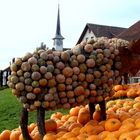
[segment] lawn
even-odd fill
[[[8,129],[11,130],[18,127],[19,125],[20,113],[22,105],[21,104],[17,99],[16,97],[12,95],[11,90],[9,88],[5,88],[7,89],[0,90],[0,134],[4,129]],[[46,111],[45,116],[46,119],[50,117],[51,114],[57,111],[59,111],[63,113],[64,114],[65,114],[69,111],[68,110],[58,109],[60,110],[50,111]],[[29,125],[32,122],[36,122],[36,112],[30,112],[29,115]]]

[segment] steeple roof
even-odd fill
[[[64,39],[64,38],[61,34],[60,21],[60,16],[59,3],[58,6],[58,10],[57,19],[56,32],[55,37],[52,39],[56,39],[56,38],[60,39]]]

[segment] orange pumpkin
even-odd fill
[[[121,127],[119,129],[120,132],[122,133],[130,131],[132,131],[136,128],[134,123],[128,122],[130,123],[128,123],[121,125]]]
[[[89,140],[100,140],[99,136],[97,135],[91,135],[86,139]]]
[[[134,139],[136,140],[140,140],[140,135],[139,135]]]
[[[34,140],[38,140],[41,139],[40,134],[37,130],[36,132],[31,134],[31,138]]]
[[[110,133],[107,135],[108,136],[103,139],[105,140],[119,140],[111,133]]]
[[[68,130],[69,126],[74,123],[76,122],[74,121],[71,120],[71,121],[68,120],[64,122],[63,126]]]
[[[60,118],[64,115],[60,112],[55,112],[57,113],[53,113],[50,118],[55,120],[56,119],[62,119]]]
[[[134,102],[133,108],[134,108],[137,109],[135,108],[139,109],[140,107],[140,102],[136,102],[135,104]]]
[[[82,124],[86,124],[90,119],[90,115],[88,109],[84,108],[81,108],[78,114],[78,116],[77,121]]]
[[[139,96],[134,99],[136,101],[140,101],[140,96]]]
[[[112,132],[106,131],[102,131],[102,132],[98,134],[99,138],[102,140],[104,140],[107,136],[108,135]]]
[[[68,127],[68,131],[72,131],[73,129],[79,127],[77,128],[82,128],[83,125],[79,123],[75,122],[73,123]]]
[[[56,136],[58,137],[56,138],[61,138],[66,132],[67,131],[59,131],[61,132],[57,132]]]
[[[63,121],[67,121],[69,119],[70,115],[68,114],[64,115],[61,117],[62,122]]]
[[[43,138],[43,140],[56,140],[57,138],[57,136],[55,134],[51,133],[47,133]]]
[[[85,126],[90,125],[97,126],[98,125],[98,121],[96,120],[92,120],[88,121],[85,125]]]
[[[37,125],[35,123],[31,123],[28,127],[28,131],[30,134]]]
[[[10,138],[10,140],[19,140],[19,135],[20,137],[21,132],[16,130],[12,130],[14,131],[11,131]]]
[[[121,123],[118,119],[114,118],[110,118],[112,119],[108,119],[105,123],[105,130],[107,131],[111,131],[109,132],[115,131],[119,129],[121,125]]]
[[[49,119],[45,121],[45,128],[46,132],[51,131],[55,131],[57,129],[57,125],[56,121],[52,119]]]
[[[77,136],[78,140],[88,140],[86,139],[90,136],[89,135],[85,133],[81,133]]]
[[[99,121],[100,121],[101,117],[101,111],[95,111],[93,114],[93,119]]]
[[[135,89],[129,89],[127,92],[127,97],[132,98],[136,97],[137,95],[137,93]]]
[[[10,130],[6,130],[2,131],[2,133],[0,135],[0,140],[9,140],[11,132]]]
[[[113,131],[112,133],[115,137],[115,138],[119,139],[120,135],[121,135],[121,131],[117,130],[118,131]]]
[[[22,133],[21,135],[20,133],[19,140],[24,140]]]
[[[140,129],[137,129],[139,130],[135,130],[130,132],[125,132],[120,135],[119,140],[125,140],[123,139],[128,140],[135,140],[136,137],[140,135]]]
[[[70,116],[78,116],[79,110],[80,110],[80,106],[76,106],[76,107],[71,108],[69,112]]]
[[[140,129],[140,118],[139,118],[135,120],[135,127]]]
[[[78,136],[80,133],[81,127],[76,127],[74,128],[73,128],[71,132],[72,132],[76,135],[74,136]]]
[[[125,119],[122,123],[122,125],[128,123],[134,123],[135,121],[135,120],[131,118],[129,118]]]
[[[70,138],[66,139],[68,140],[78,140],[78,138],[76,137],[72,137]]]
[[[66,132],[64,133],[68,132],[67,128],[64,126],[59,126],[61,127],[57,128],[56,133],[58,134],[60,132]]]
[[[67,138],[59,137],[61,138],[56,139],[59,140],[67,140]]]
[[[75,136],[76,135],[72,132],[67,132],[61,137],[66,138],[67,138],[67,139]]]
[[[112,88],[116,91],[123,90],[123,86],[121,85],[116,85]]]
[[[72,121],[77,122],[77,117],[79,116],[72,116],[70,117],[69,117],[68,121]]]

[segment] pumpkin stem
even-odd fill
[[[37,112],[37,123],[39,132],[41,136],[41,138],[42,140],[45,134],[46,134],[45,129],[45,109],[42,107],[38,107]]]
[[[25,140],[31,140],[31,137],[29,135],[28,130],[27,126],[28,128],[28,113],[27,109],[23,107],[21,112],[20,121],[20,125],[23,137]]]
[[[104,100],[103,101],[99,103],[101,110],[101,120],[106,120],[106,104]]]
[[[93,103],[89,103],[89,107],[90,115],[90,119],[93,119],[93,114],[95,111],[95,104]]]

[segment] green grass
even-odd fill
[[[22,106],[19,102],[16,97],[12,95],[11,90],[9,88],[5,88],[7,89],[0,90],[0,134],[4,129],[8,129],[11,130],[18,127],[19,126],[20,114]],[[46,111],[45,114],[45,118],[48,119],[52,113],[57,112],[55,111],[59,111],[63,113],[64,114],[65,114],[69,111],[68,110],[60,109],[53,111]],[[29,112],[29,122],[28,122],[29,124],[33,122],[36,122],[36,111],[32,112]]]

